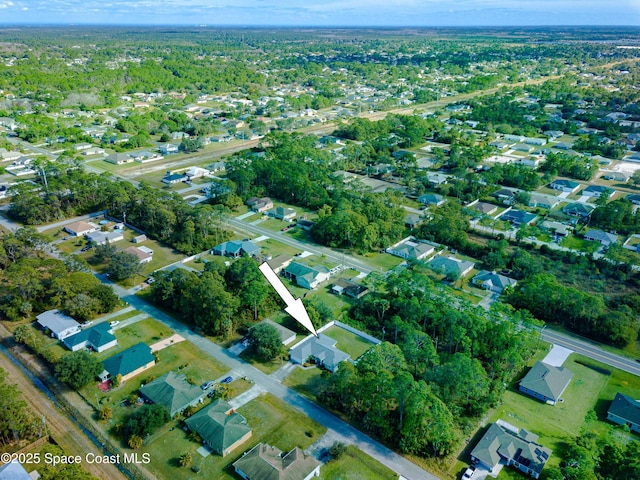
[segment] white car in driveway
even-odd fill
[[[461,480],[467,480],[472,479],[473,475],[475,472],[475,467],[471,466],[472,467],[467,468],[463,474],[461,478],[463,479]]]
[[[120,322],[118,321],[112,321],[109,323],[110,327],[114,327],[118,325],[119,325]]]

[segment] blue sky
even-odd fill
[[[640,0],[246,0],[0,0],[0,24],[121,24],[156,25],[160,24],[213,25],[344,26],[473,26],[496,25],[640,25]]]

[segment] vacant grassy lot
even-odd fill
[[[337,340],[337,348],[348,354],[355,360],[372,347],[374,344],[357,335],[337,326],[333,326],[323,332],[327,336]]]
[[[394,268],[405,260],[390,254],[384,253],[369,253],[362,255],[350,254],[362,260],[373,267],[385,272]]]
[[[292,409],[278,399],[267,394],[252,401],[238,410],[247,420],[252,429],[252,437],[228,456],[224,458],[214,454],[204,458],[196,451],[200,445],[188,439],[188,433],[181,429],[182,424],[175,421],[171,422],[155,435],[151,442],[140,449],[141,452],[148,452],[153,460],[150,466],[153,473],[157,474],[159,478],[177,480],[196,478],[202,478],[220,480],[238,480],[231,465],[246,452],[259,443],[264,442],[277,447],[284,451],[288,451],[296,446],[306,449],[326,432],[325,428]],[[192,465],[197,465],[201,470],[196,476],[190,468],[180,467],[177,458],[184,452],[191,452],[193,460]]]
[[[324,381],[321,377],[322,371],[318,368],[296,368],[291,372],[283,382],[286,386],[290,387],[299,393],[316,402],[317,395],[321,392]]]
[[[356,301],[347,296],[334,294],[329,292],[329,286],[328,286],[315,291],[308,295],[308,297],[316,299],[329,308],[333,314],[335,319],[340,319],[351,307]],[[327,283],[330,285],[334,282],[330,279]]]
[[[249,347],[242,352],[239,356],[244,360],[264,373],[268,375],[272,374],[286,363],[287,363],[287,360],[283,360],[281,356],[279,356],[274,359],[270,361],[265,362],[259,359],[255,354],[253,347]]]
[[[397,480],[397,474],[363,452],[353,446],[348,446],[347,450],[343,456],[338,460],[330,461],[321,468],[320,479],[325,480]]]
[[[589,241],[572,236],[568,236],[563,238],[560,242],[561,246],[571,249],[584,252],[591,253],[598,251],[601,247],[600,243],[593,241]]]

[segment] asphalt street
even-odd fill
[[[95,275],[103,282],[113,286],[114,290],[123,300],[136,309],[149,315],[181,335],[188,341],[202,349],[206,353],[229,366],[234,377],[245,377],[308,416],[310,418],[328,428],[332,436],[346,444],[354,445],[408,480],[437,480],[438,478],[414,464],[348,424],[309,400],[281,384],[279,380],[263,373],[254,367],[246,363],[227,350],[222,348],[209,340],[195,333],[183,324],[121,287],[111,282],[103,275]]]

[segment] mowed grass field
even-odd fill
[[[395,480],[398,478],[397,474],[383,465],[379,462],[353,446],[348,446],[347,450],[340,459],[330,461],[321,468],[319,479],[324,480]]]

